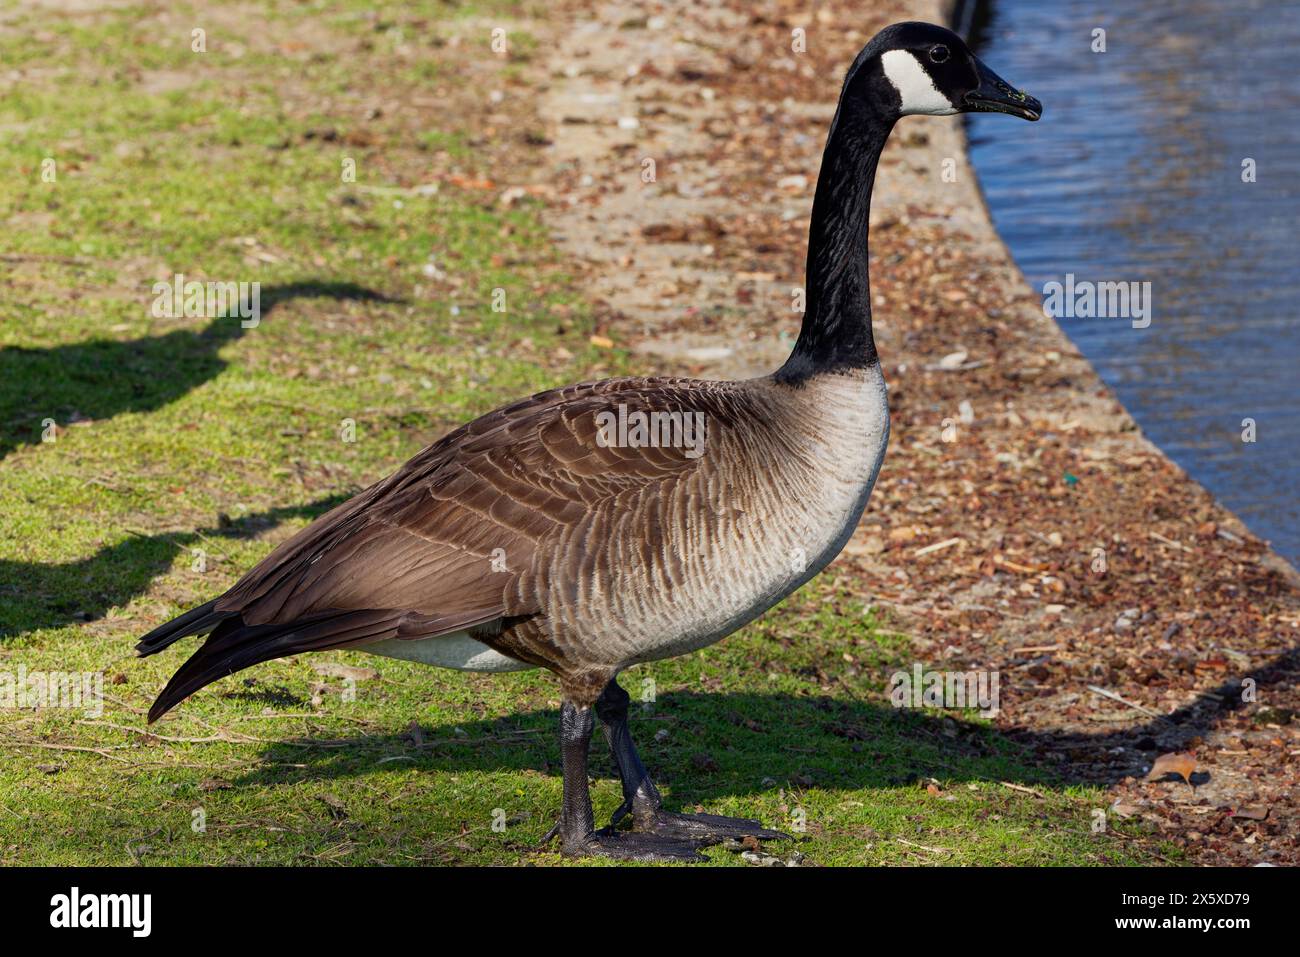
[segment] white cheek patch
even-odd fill
[[[901,100],[901,114],[948,115],[958,113],[957,109],[935,86],[932,79],[914,55],[905,50],[889,50],[882,54],[881,62],[886,77],[899,93]]]

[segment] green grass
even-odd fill
[[[502,210],[492,194],[442,183],[436,195],[396,192],[475,165],[474,139],[453,110],[429,106],[363,120],[373,90],[400,101],[431,81],[482,65],[483,23],[502,21],[515,48],[535,59],[546,47],[518,29],[504,5],[391,4],[369,17],[366,3],[268,3],[264,30],[210,17],[201,7],[146,4],[66,17],[11,14],[0,48],[7,69],[30,71],[0,97],[0,162],[19,186],[0,195],[8,268],[0,317],[0,681],[23,670],[102,673],[106,695],[102,715],[72,709],[0,710],[0,863],[560,863],[558,853],[534,849],[560,805],[554,681],[538,672],[491,678],[438,671],[350,652],[273,662],[212,685],[147,733],[141,716],[187,649],[137,661],[130,649],[144,630],[223,590],[277,542],[348,493],[382,476],[448,427],[532,390],[626,369],[626,358],[591,348],[583,292],[556,259],[535,206]],[[824,576],[760,622],[708,651],[629,672],[634,733],[671,806],[749,815],[799,833],[799,850],[813,863],[1075,864],[1138,863],[1164,853],[1132,825],[1093,835],[1090,812],[1106,798],[1030,767],[1012,744],[972,716],[895,712],[884,697],[887,673],[912,661],[908,643],[855,602],[853,582]],[[158,318],[151,313],[152,284],[181,271],[187,278],[261,282],[263,317],[255,329],[231,319]],[[619,802],[608,760],[596,758],[594,800],[602,818]],[[208,23],[209,53],[189,51],[189,29]],[[363,668],[356,680],[317,672],[324,665]],[[357,182],[340,180],[345,158],[357,161]],[[410,41],[421,45],[413,61],[392,54]],[[507,311],[491,310],[495,289],[506,290]],[[339,437],[346,419],[356,422],[356,442]],[[55,181],[42,181],[43,160],[54,160]],[[714,848],[714,864],[737,859]]]

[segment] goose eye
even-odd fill
[[[942,44],[938,44],[929,49],[929,57],[932,62],[938,64],[944,63],[949,59],[950,53],[948,47]]]

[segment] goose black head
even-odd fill
[[[884,28],[862,52],[879,60],[885,94],[898,101],[897,116],[917,114],[944,115],[966,112],[1003,112],[1036,122],[1041,117],[1042,105],[1038,100],[1010,86],[976,57],[956,33],[935,25],[918,22],[903,22]]]

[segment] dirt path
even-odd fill
[[[1070,779],[1111,784],[1116,799],[1108,814],[1143,815],[1199,862],[1299,862],[1297,681],[1300,607],[1294,572],[1149,443],[1040,305],[1013,265],[984,211],[958,119],[925,117],[900,123],[885,154],[874,197],[871,247],[877,342],[890,386],[893,435],[884,470],[863,524],[836,566],[859,583],[862,597],[889,610],[926,668],[1000,672],[1001,729],[1017,736]],[[943,20],[937,0],[853,5],[731,2],[608,5],[550,21],[549,85],[538,106],[553,143],[551,224],[567,257],[581,263],[606,336],[646,355],[645,371],[732,378],[772,371],[784,357],[799,326],[791,292],[802,284],[807,222],[822,145],[844,69],[877,28],[899,19]],[[1154,759],[1168,751],[1194,754],[1197,784],[1143,780]],[[795,28],[806,33],[806,52],[791,51]]]

